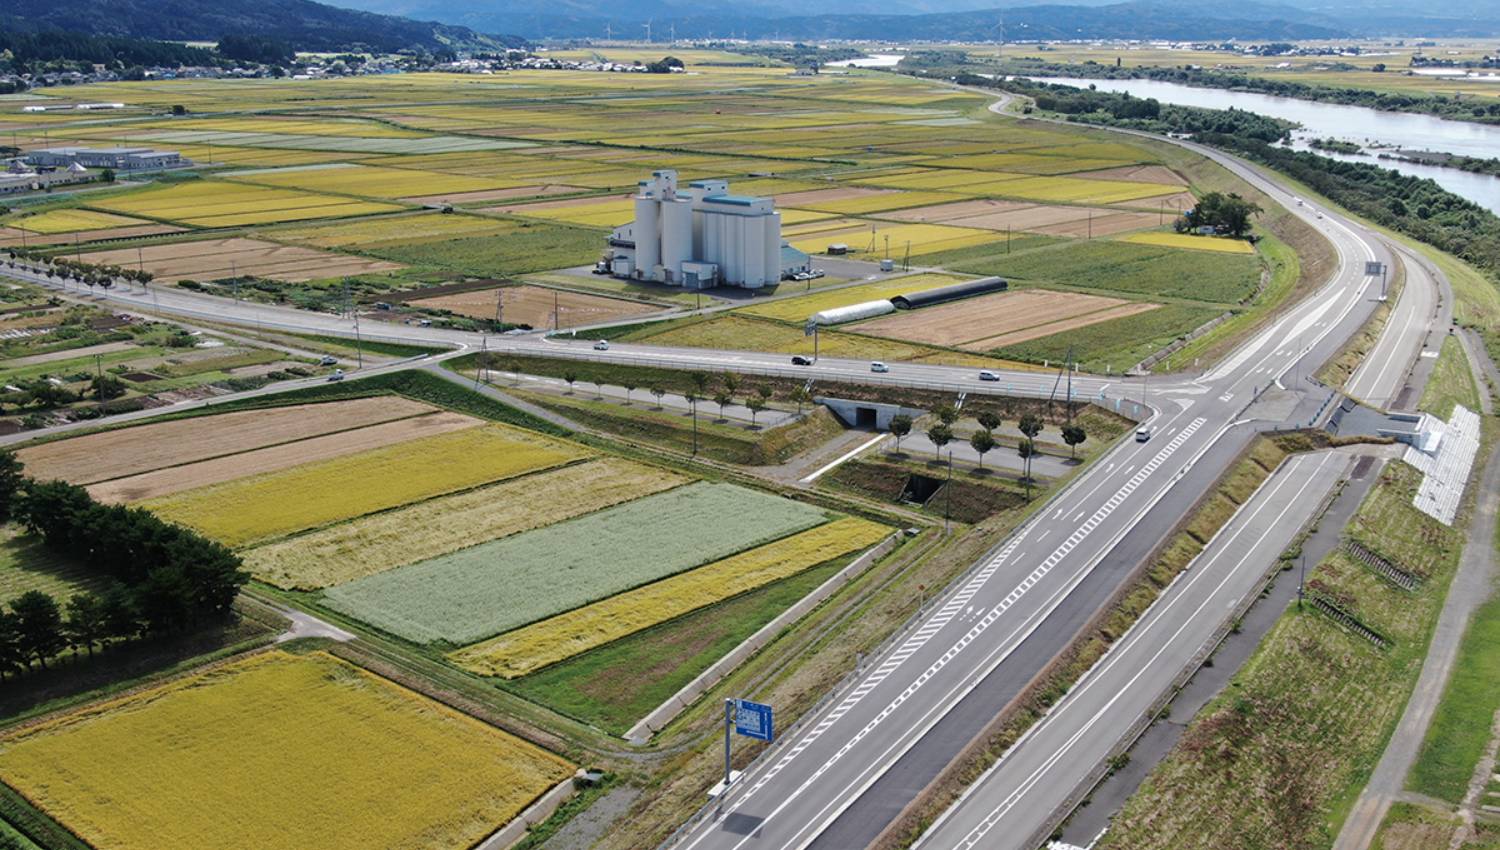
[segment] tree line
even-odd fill
[[[30,591],[15,599],[0,614],[0,675],[23,674],[69,647],[93,653],[96,648],[116,642],[179,632],[228,618],[236,595],[250,577],[233,551],[190,530],[164,521],[144,509],[98,503],[84,488],[61,481],[37,481],[25,476],[21,462],[9,451],[0,452],[0,522],[17,522],[52,552],[85,567],[97,580],[97,589],[74,595],[64,606],[44,591]]]
[[[0,55],[8,53],[10,57],[1,64],[18,73],[29,72],[36,66],[59,61],[83,62],[104,65],[118,70],[134,66],[211,66],[217,64],[217,57],[212,50],[175,43],[133,38],[89,35],[57,29],[29,33],[0,26]]]

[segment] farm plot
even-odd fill
[[[528,285],[522,285],[458,293],[407,301],[411,307],[445,310],[464,316],[494,319],[498,308],[506,323],[530,325],[535,328],[554,327],[564,328],[596,323],[661,311],[663,307],[640,302]]]
[[[1118,180],[1130,182],[1144,182],[1157,183],[1178,187],[1186,187],[1187,181],[1165,165],[1134,165],[1080,172],[1070,175],[1081,179]]]
[[[32,590],[45,592],[62,603],[77,593],[90,589],[99,576],[79,564],[60,557],[41,543],[40,538],[24,534],[18,526],[0,526],[0,606]]]
[[[613,508],[334,587],[326,592],[325,602],[333,608],[398,636],[420,642],[471,643],[823,523],[826,517],[820,510],[794,501],[725,484],[702,482],[639,499]]]
[[[1157,226],[1162,218],[1159,213],[1120,210],[1111,208],[1032,204],[1024,202],[986,199],[965,201],[886,213],[881,217],[912,222],[932,222],[999,231],[1015,230],[1049,235],[1079,237],[1107,235]]]
[[[451,192],[474,192],[508,187],[503,181],[422,170],[338,163],[259,171],[236,172],[233,180],[269,186],[388,199],[395,199],[411,195],[427,195]]]
[[[300,220],[347,217],[397,211],[400,207],[389,204],[351,200],[347,198],[291,190],[204,180],[152,188],[104,199],[91,200],[90,206],[109,211],[135,215],[199,227],[226,227]]]
[[[893,256],[900,257],[910,245],[911,254],[916,255],[959,249],[1002,239],[992,231],[943,225],[894,223],[885,221],[839,218],[783,228],[783,236],[795,247],[810,254],[823,254],[831,243],[844,243],[852,254],[883,254],[887,244]]]
[[[634,204],[629,196],[610,195],[610,196],[548,201],[526,204],[516,204],[487,208],[486,212],[508,214],[585,226],[605,228],[619,226],[632,220],[634,216]]]
[[[956,276],[937,274],[917,274],[877,282],[812,293],[792,298],[782,299],[740,309],[735,312],[783,321],[801,323],[814,313],[843,306],[923,291],[953,284],[962,279]]]
[[[855,518],[845,518],[536,623],[492,640],[450,654],[457,665],[484,675],[514,678],[706,606],[771,583],[846,554],[869,547],[887,535],[891,529],[879,524]]]
[[[489,235],[427,240],[403,244],[360,248],[363,253],[413,266],[420,266],[479,277],[511,276],[578,266],[597,260],[602,244],[599,231],[576,226],[535,221],[496,220],[494,229]]]
[[[850,215],[860,215],[958,200],[964,196],[958,194],[928,191],[907,191],[866,189],[860,190],[853,186],[841,191],[860,191],[860,195],[855,197],[802,200],[791,202],[786,205],[798,209]],[[836,193],[842,190],[833,189],[799,194],[810,196],[826,193]]]
[[[504,425],[494,424],[420,439],[398,445],[309,464],[288,470],[243,478],[140,503],[170,521],[187,525],[233,548],[372,513],[580,459],[587,453],[572,445]]]
[[[1155,309],[1161,305],[1077,293],[1033,289],[993,294],[918,310],[906,311],[854,325],[854,330],[875,335],[981,352],[1102,322],[1134,315]]]
[[[472,847],[573,771],[572,766],[548,752],[327,654],[266,652],[25,728],[0,741],[0,778],[92,846],[126,850],[197,847],[233,850],[292,847],[358,850],[376,848]]]
[[[399,246],[461,237],[491,235],[506,232],[513,227],[512,223],[471,215],[426,212],[421,214],[379,217],[352,221],[279,229],[268,235],[279,241],[325,248],[346,248],[361,250]]]
[[[259,579],[287,589],[313,590],[336,585],[610,507],[684,484],[688,479],[666,471],[615,458],[605,457],[361,518],[243,552],[246,567]]]
[[[231,238],[155,245],[133,248],[90,252],[83,255],[84,262],[146,268],[159,279],[173,282],[181,280],[212,280],[239,275],[249,275],[288,282],[297,282],[397,270],[403,267],[394,263],[357,257],[297,246],[289,246],[253,239]]]
[[[142,501],[233,480],[251,474],[265,474],[310,463],[382,448],[415,439],[478,426],[482,421],[446,410],[246,452],[153,471],[90,485],[89,492],[99,501],[109,503]]]
[[[224,413],[129,427],[50,442],[20,450],[18,454],[29,476],[42,480],[61,479],[76,484],[88,484],[313,437],[434,412],[434,407],[399,397],[380,397]]]
[[[48,234],[36,234],[16,228],[0,226],[0,247],[32,247],[42,245],[52,245],[89,240],[120,239],[183,232],[183,228],[168,225],[151,223],[144,223],[136,225],[99,230],[77,231],[66,231]]]
[[[1186,249],[1238,254],[1254,254],[1254,247],[1249,243],[1241,240],[1186,234],[1158,232],[1134,234],[1125,238],[1121,241],[1141,244],[1155,245]]]
[[[150,222],[124,216],[78,209],[60,209],[25,217],[8,222],[12,226],[37,234],[55,234],[78,231],[83,232],[150,224]]]

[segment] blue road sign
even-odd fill
[[[771,706],[740,699],[735,699],[734,726],[737,734],[769,742],[773,737],[773,710]]]

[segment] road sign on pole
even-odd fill
[[[768,742],[772,741],[774,726],[774,712],[770,705],[735,699],[734,725],[735,732],[740,735]]]

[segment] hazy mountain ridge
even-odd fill
[[[296,49],[314,51],[342,50],[364,46],[381,53],[407,48],[493,49],[526,44],[523,38],[507,35],[488,35],[447,23],[425,22],[302,0],[257,0],[253,2],[225,2],[221,0],[9,0],[0,10],[0,27],[24,31],[55,29],[92,35],[187,41],[213,41],[227,34],[250,34],[286,41]]]
[[[646,22],[651,22],[653,36],[703,37],[737,35],[759,38],[929,39],[934,40],[995,39],[1002,17],[1010,39],[1118,38],[1123,39],[1310,39],[1378,35],[1473,36],[1500,33],[1500,11],[1488,7],[1489,0],[1443,0],[1416,12],[1396,0],[1379,0],[1370,6],[1355,0],[1286,0],[1276,3],[1203,4],[1178,0],[1090,0],[1061,4],[1053,0],[996,5],[995,0],[890,0],[874,15],[869,4],[852,0],[748,0],[744,2],[656,0],[611,4],[575,0],[333,0],[340,5],[439,20],[485,30],[515,31],[529,37],[589,37],[644,38]]]

